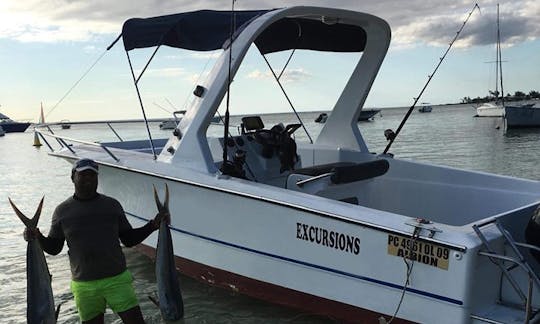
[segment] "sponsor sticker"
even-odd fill
[[[413,238],[392,234],[388,234],[388,244],[387,248],[388,254],[400,257],[404,257],[411,260],[442,269],[448,270],[450,249],[436,244],[411,239]]]

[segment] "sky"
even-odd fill
[[[124,21],[133,17],[149,17],[203,9],[226,10],[231,9],[231,1],[141,0],[0,0],[0,112],[18,120],[37,121],[41,104],[48,122],[70,120],[74,121],[141,118],[142,114],[123,47],[119,43],[106,53],[105,48],[119,35]],[[350,0],[314,0],[306,1],[256,0],[250,1],[236,0],[235,10],[264,9],[302,5],[332,7],[364,12],[379,16],[388,22],[392,30],[392,42],[365,105],[371,107],[404,107],[412,104],[450,43],[474,6],[475,2],[455,0],[384,0],[372,1]],[[480,10],[475,10],[459,37],[419,101],[435,104],[458,103],[464,97],[485,97],[495,84],[495,54],[497,1],[478,1]],[[504,93],[540,91],[540,22],[540,1],[534,0],[499,1],[504,84]],[[148,118],[171,117],[171,111],[186,108],[195,84],[207,75],[219,52],[197,53],[161,47],[139,84]],[[327,53],[298,53],[287,67],[282,80],[291,100],[299,111],[329,110],[337,99],[340,90],[358,59],[358,54],[345,54],[333,60]],[[250,51],[231,89],[231,114],[251,113],[254,106],[268,113],[290,111],[285,99],[266,100],[268,95],[280,95],[262,59]],[[138,49],[132,56],[136,71],[140,71],[151,52]],[[272,65],[278,72],[288,57],[288,52],[269,56]]]

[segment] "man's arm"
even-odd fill
[[[140,243],[146,239],[149,235],[160,226],[156,227],[153,220],[142,226],[143,227],[127,229],[119,233],[120,241],[127,247],[131,247],[136,245]]]
[[[141,227],[133,229],[129,226],[119,233],[120,241],[127,247],[131,247],[136,245],[140,243],[146,239],[150,234],[156,230],[158,230],[162,221],[170,225],[170,214],[166,212],[161,212],[156,215],[154,219],[150,220],[147,224]]]
[[[45,237],[42,235],[39,240],[42,247],[44,251],[51,255],[56,255],[60,253],[62,249],[64,244],[64,240],[62,239],[53,238],[49,237]]]
[[[51,255],[55,255],[59,254],[63,247],[64,243],[64,239],[55,238],[47,237],[43,236],[43,235],[38,228],[32,229],[26,228],[24,232],[24,240],[29,241],[37,238],[43,250],[47,253]]]

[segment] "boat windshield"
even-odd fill
[[[323,125],[313,122],[321,111],[331,111],[336,103],[352,72],[361,57],[362,53],[331,53],[303,50],[290,51],[268,54],[262,57],[256,47],[252,46],[246,56],[231,85],[230,104],[231,126],[230,131],[232,135],[238,135],[242,117],[248,115],[260,115],[267,129],[277,124],[300,123],[295,110],[307,129],[301,128],[294,133],[296,141],[307,142],[316,138]],[[208,129],[207,136],[223,136],[223,130],[221,125],[213,125]],[[219,115],[224,116],[226,108],[226,98],[225,96],[218,110]],[[338,65],[339,71],[335,70]]]

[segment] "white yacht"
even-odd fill
[[[478,118],[479,117],[500,117],[504,116],[504,107],[502,104],[490,103],[485,103],[476,108]]]

